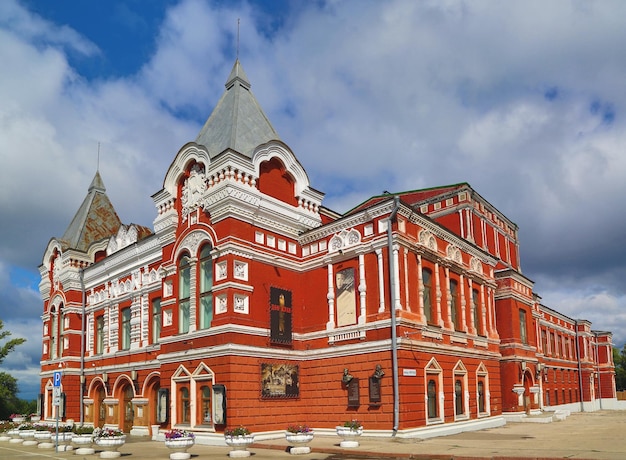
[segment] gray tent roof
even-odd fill
[[[120,220],[106,193],[106,190],[100,175],[97,171],[89,187],[87,195],[61,239],[64,247],[78,250],[86,252],[89,247],[92,243],[109,237],[116,234],[121,224]]]
[[[237,59],[225,85],[226,90],[200,132],[195,142],[206,147],[212,158],[227,149],[231,149],[250,157],[256,147],[271,140],[280,140],[279,136],[264,113],[250,89],[250,83],[239,61]]]

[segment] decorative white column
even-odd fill
[[[451,299],[450,284],[449,267],[444,267],[445,278],[446,300],[446,317],[444,323],[444,327],[449,329],[454,330],[455,326],[452,322],[451,307]]]
[[[393,245],[394,274],[393,275],[396,281],[395,284],[394,294],[396,299],[394,307],[397,310],[401,309],[400,296],[399,260],[398,254],[399,252],[399,245]]]
[[[443,328],[443,320],[441,308],[441,302],[442,294],[440,282],[440,274],[439,265],[436,261],[435,266],[435,273],[436,295],[436,312],[437,316],[436,321],[439,326]]]
[[[417,254],[417,258],[418,292],[418,309],[419,321],[426,324],[426,318],[425,318],[423,297],[424,289],[422,271],[423,271],[421,254]],[[432,305],[432,298],[431,303]]]
[[[404,271],[405,298],[405,307],[407,311],[411,311],[410,304],[409,288],[408,271],[408,251],[405,249],[403,249]]]
[[[374,252],[376,252],[377,258],[378,272],[379,294],[379,306],[378,313],[383,313],[385,310],[385,285],[384,281],[383,258],[382,249],[378,249]]]
[[[197,324],[196,320],[197,312],[197,293],[196,289],[197,271],[197,265],[198,259],[195,257],[189,257],[190,273],[190,291],[189,306],[190,304],[189,332],[194,332],[197,328]]]
[[[470,301],[470,310],[469,312],[471,320],[469,322],[469,334],[476,335],[479,329],[479,325],[480,317],[475,310],[478,309],[477,298],[475,303],[475,301],[472,286],[472,279],[468,277],[467,279],[468,283],[467,284],[468,294]],[[474,320],[474,319],[476,319],[476,325]]]
[[[461,317],[460,320],[461,327],[461,331],[466,332],[468,331],[467,322],[466,308],[465,283],[464,277],[461,273],[459,285],[460,291]]]

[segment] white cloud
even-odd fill
[[[625,288],[619,276],[626,272],[622,196],[626,195],[626,158],[622,153],[626,140],[626,53],[625,2],[370,1],[312,2],[295,5],[276,29],[270,13],[247,6],[188,0],[168,10],[153,53],[137,74],[115,79],[88,80],[69,64],[73,52],[92,59],[102,53],[99,46],[66,26],[52,24],[11,1],[0,4],[0,19],[0,96],[1,228],[0,262],[35,268],[50,237],[61,236],[85,194],[96,168],[97,144],[101,143],[100,168],[108,193],[123,221],[150,225],[156,214],[150,196],[160,189],[165,172],[179,147],[194,137],[217,101],[234,60],[237,17],[241,19],[240,59],[252,83],[253,91],[275,127],[309,173],[313,186],[328,194],[324,205],[342,212],[383,191],[407,190],[466,181],[520,226],[522,265],[547,305],[571,316],[592,319],[596,328],[613,330],[616,336],[626,341],[626,322],[612,321],[626,311]],[[593,285],[593,293],[576,290],[566,300],[559,296],[559,286],[580,286]]]

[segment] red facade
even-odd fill
[[[505,417],[557,408],[592,408],[615,399],[610,333],[592,331],[590,322],[570,319],[542,305],[531,280],[521,273],[517,227],[466,184],[376,196],[342,216],[322,207],[323,194],[310,186],[307,174],[291,150],[280,139],[256,102],[240,63],[236,62],[222,97],[196,140],[181,147],[165,176],[163,188],[153,196],[157,212],[153,229],[120,223],[98,173],[65,236],[51,239],[42,262],[40,288],[44,302],[41,398],[42,416],[53,420],[52,373],[63,369],[61,417],[86,424],[117,426],[132,434],[147,435],[152,427],[186,427],[206,442],[219,438],[226,427],[244,425],[256,432],[275,433],[294,423],[306,423],[322,431],[357,417],[366,429],[392,434],[431,436],[462,423],[465,430],[504,424]]]

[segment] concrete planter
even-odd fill
[[[340,447],[347,448],[355,448],[359,446],[358,437],[362,435],[363,431],[363,427],[362,426],[357,429],[352,428],[343,426],[337,426],[336,429],[337,435],[343,439],[340,443]]]
[[[192,437],[179,437],[181,438],[169,439],[165,439],[165,445],[173,452],[169,454],[170,460],[187,460],[192,456],[185,451],[195,444],[195,439]]]
[[[254,443],[254,437],[253,433],[248,435],[236,436],[225,436],[225,441],[227,445],[234,449],[229,452],[229,456],[234,458],[249,457],[251,453],[247,449],[250,445]]]

